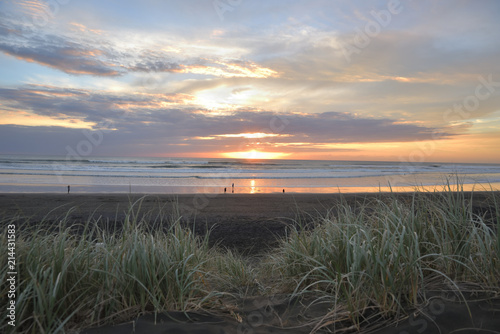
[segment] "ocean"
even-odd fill
[[[0,155],[0,192],[35,193],[47,192],[52,193],[66,192],[69,184],[72,193],[165,193],[169,194],[194,193],[223,193],[224,189],[229,193],[273,193],[281,192],[294,193],[319,193],[397,191],[412,191],[416,189],[440,189],[447,184],[463,184],[465,190],[500,190],[500,164],[440,163],[418,163],[342,161],[212,159],[196,158],[122,158],[88,157],[84,159],[68,159],[64,157],[12,156]]]

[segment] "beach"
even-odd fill
[[[326,215],[333,207],[344,202],[352,206],[375,199],[383,199],[399,198],[407,201],[411,199],[413,193],[339,194],[205,194],[152,195],[142,194],[51,194],[0,194],[0,213],[5,217],[12,217],[18,214],[35,222],[46,221],[54,224],[69,213],[69,219],[76,224],[80,224],[92,217],[96,219],[101,218],[110,220],[119,226],[133,203],[135,210],[153,217],[161,213],[165,215],[179,213],[186,224],[191,226],[200,236],[204,236],[209,230],[211,243],[234,249],[246,254],[250,254],[267,250],[270,245],[275,245],[278,238],[285,235],[287,226],[300,222],[306,224]],[[485,202],[488,192],[475,192],[473,210],[477,213],[491,215]]]
[[[387,192],[391,191],[402,192],[413,191],[417,188],[421,191],[441,190],[448,185],[460,184],[465,190],[486,191],[500,189],[500,164],[444,163],[403,163],[399,161],[342,161],[239,159],[173,158],[88,157],[84,159],[69,159],[63,156],[12,156],[0,155],[0,193],[64,193],[70,184],[72,193],[156,194],[161,196],[181,194],[186,195],[200,193],[217,195],[224,193],[224,189],[230,194],[275,194],[283,192],[296,194],[307,193],[323,194],[342,193]]]
[[[178,195],[112,194],[0,194],[0,213],[8,217],[20,214],[36,222],[44,220],[57,223],[71,208],[70,219],[75,223],[82,223],[90,217],[109,219],[118,223],[122,222],[131,204],[137,202],[136,209],[144,213],[148,212],[153,217],[161,211],[167,215],[179,209],[185,223],[190,223],[200,235],[205,235],[209,229],[212,244],[220,243],[224,247],[236,248],[242,252],[252,253],[264,250],[275,243],[278,237],[283,236],[287,226],[300,216],[309,220],[313,216],[324,215],[330,208],[341,200],[341,196],[321,194],[284,194],[183,194]],[[350,201],[365,198],[361,195],[347,195],[342,198]]]
[[[336,215],[339,205],[346,209],[369,205],[373,202],[393,203],[398,201],[411,204],[414,193],[336,194],[290,194],[286,193],[264,194],[181,194],[177,195],[113,194],[32,194],[12,193],[0,195],[0,213],[5,222],[21,222],[30,221],[30,227],[39,224],[56,226],[62,220],[70,224],[83,224],[93,219],[110,223],[113,230],[119,231],[131,212],[151,222],[158,217],[177,217],[181,225],[192,230],[202,239],[209,231],[209,245],[223,251],[228,249],[240,254],[254,266],[267,256],[273,254],[292,229],[313,230],[320,224],[322,218]],[[89,334],[140,333],[308,333],[315,329],[316,324],[311,321],[325,316],[331,308],[331,304],[308,306],[306,301],[291,301],[286,294],[263,295],[256,291],[247,293],[234,300],[231,310],[197,309],[185,313],[174,310],[155,315],[151,313],[139,312],[131,319],[122,322],[85,330],[81,333]],[[428,291],[420,310],[409,310],[407,315],[399,315],[397,324],[387,318],[376,318],[371,325],[364,324],[363,330],[380,333],[434,333],[468,329],[482,334],[500,328],[498,286],[486,291],[472,285],[465,288],[462,296],[456,291]],[[494,222],[497,214],[492,206],[491,195],[498,197],[497,192],[462,193],[474,214],[485,218],[489,223]],[[358,328],[346,325],[348,318],[338,324],[345,332],[356,332]],[[441,193],[428,193],[421,196],[439,197]],[[318,331],[325,332],[333,327],[326,326]]]

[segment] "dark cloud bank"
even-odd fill
[[[92,154],[171,154],[195,152],[230,151],[246,143],[250,143],[249,139],[229,137],[216,137],[212,139],[199,139],[219,135],[258,132],[282,135],[276,137],[251,140],[255,142],[290,143],[347,143],[402,142],[432,139],[433,133],[440,130],[407,123],[400,123],[396,120],[385,118],[364,118],[341,112],[309,113],[276,113],[269,111],[258,111],[240,110],[221,115],[217,115],[193,105],[175,105],[178,96],[170,94],[144,95],[140,94],[123,96],[117,94],[42,86],[25,86],[17,89],[0,89],[0,98],[4,106],[13,109],[25,110],[35,114],[66,120],[76,119],[96,124],[94,130],[103,132],[103,139],[93,150]],[[65,154],[68,145],[73,147],[88,136],[89,130],[73,129],[58,127],[30,127],[15,125],[2,125],[0,151],[22,153]],[[161,101],[174,106],[170,108],[160,108]],[[440,138],[446,138],[452,135],[440,131]],[[103,123],[108,130],[104,132]]]

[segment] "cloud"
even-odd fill
[[[333,112],[311,114],[307,113],[283,113],[278,116],[286,125],[279,134],[288,136],[279,136],[273,140],[279,142],[339,143],[386,142],[397,142],[427,140],[432,138],[433,131],[438,130],[413,124],[401,124],[394,120],[384,118],[380,119],[357,117],[347,113]],[[223,117],[220,122],[227,125],[226,129],[217,129],[229,136],[227,129],[231,129],[233,134],[239,134],[247,132],[266,132],[261,130],[272,127],[270,123],[279,115],[269,112],[238,112],[233,115]],[[218,134],[213,132],[205,134],[213,136]]]
[[[33,62],[59,70],[69,74],[82,75],[109,76],[118,76],[124,73],[120,66],[109,61],[111,56],[106,49],[92,46],[88,43],[71,39],[67,37],[50,34],[37,35],[31,34],[20,26],[10,26],[0,26],[0,51],[24,61]]]
[[[67,43],[63,45],[49,45],[45,44],[43,47],[33,46],[14,46],[4,43],[0,43],[0,50],[7,54],[29,62],[34,62],[57,69],[69,74],[84,75],[107,76],[117,76],[124,73],[111,64],[107,64],[103,61],[96,59],[95,55],[102,53],[98,50],[86,50],[81,48],[77,45]]]
[[[170,62],[160,59],[154,59],[150,60],[143,60],[136,63],[129,68],[131,71],[142,72],[181,72],[182,68],[179,64],[174,62]]]
[[[66,155],[65,146],[68,145],[75,147],[80,140],[84,138],[81,131],[62,127],[29,127],[18,125],[0,125],[0,151],[4,154],[37,154]]]
[[[39,0],[17,0],[15,1],[10,1],[14,8],[20,11],[23,15],[36,16],[45,15],[50,11],[49,5],[47,2]],[[9,0],[6,1],[9,2]]]
[[[33,29],[21,16],[31,17],[47,11],[44,0],[7,1],[20,12],[17,16],[2,9],[0,16],[0,51],[21,61],[8,60],[23,70],[23,62],[32,62],[56,70],[16,74],[12,69],[3,81],[11,86],[0,87],[0,111],[4,116],[17,111],[50,119],[96,124],[111,120],[116,130],[108,134],[101,149],[125,151],[120,142],[133,152],[160,152],[237,151],[236,146],[259,143],[275,149],[328,151],[350,143],[394,143],[430,140],[436,131],[442,139],[457,138],[480,128],[479,118],[498,111],[499,90],[495,91],[465,118],[456,113],[447,116],[446,111],[474,94],[480,76],[492,75],[495,82],[500,80],[498,68],[500,28],[496,15],[499,4],[479,6],[467,3],[421,1],[405,3],[402,11],[348,61],[342,49],[372,17],[370,11],[388,8],[386,0],[366,3],[343,1],[334,6],[328,0],[316,0],[307,3],[295,2],[286,5],[243,3],[227,14],[223,24],[209,2],[195,6],[184,3],[168,4],[155,0],[140,5],[125,0],[110,20],[113,7],[84,2],[61,7],[57,18],[53,17],[46,25]],[[272,131],[269,123],[279,115],[287,124],[280,132]],[[25,85],[25,82],[49,82],[53,85]],[[17,130],[29,139],[29,128],[20,128]],[[40,133],[49,127],[30,127]],[[259,138],[250,134],[277,134]],[[47,135],[56,136],[52,128]],[[81,88],[60,88],[64,85]],[[214,11],[207,14],[203,8]]]
[[[89,33],[89,32],[94,34],[99,35],[103,34],[103,31],[98,29],[92,29],[80,23],[75,22],[71,22],[70,25],[71,26],[70,29],[76,31],[83,33]]]
[[[273,145],[284,147],[288,145],[297,147],[297,143],[307,143],[320,149],[321,145],[336,143],[361,143],[406,142],[431,140],[434,132],[439,132],[441,139],[452,137],[451,132],[410,123],[402,123],[392,119],[359,117],[344,112],[304,113],[277,113],[270,111],[237,110],[223,115],[214,116],[208,111],[189,104],[189,96],[170,94],[129,94],[125,95],[78,89],[66,89],[48,86],[35,85],[17,89],[0,89],[0,96],[3,109],[10,108],[58,119],[75,119],[96,124],[95,130],[99,130],[99,124],[107,123],[115,130],[109,132],[101,150],[117,149],[120,145],[127,148],[129,154],[140,154],[145,148],[166,154],[177,151],[181,147],[186,152],[208,152],[216,150],[236,151],[243,145],[258,143],[271,147]],[[19,139],[21,149],[31,140],[40,140],[44,128],[54,144],[74,141],[76,130],[71,131],[52,127],[22,127],[18,125],[3,126],[12,136],[9,141],[15,146]],[[36,135],[30,135],[30,128],[35,129]],[[324,151],[331,150],[325,145]]]
[[[98,123],[108,120],[115,120],[137,119],[142,115],[147,122],[150,113],[169,108],[183,107],[194,97],[184,94],[145,94],[141,93],[131,94],[119,94],[110,92],[94,91],[86,89],[65,88],[43,85],[28,85],[21,88],[0,88],[0,101],[5,101],[0,105],[5,109],[26,111],[34,114],[52,117],[56,119],[75,118],[88,122]]]
[[[253,61],[219,56],[213,54],[205,57],[192,53],[192,47],[187,44],[186,47],[178,46],[175,51],[156,42],[131,45],[125,45],[115,37],[105,36],[102,31],[88,28],[82,24],[74,22],[69,23],[70,30],[76,30],[77,34],[38,31],[34,34],[22,25],[11,20],[6,20],[6,23],[0,23],[0,51],[24,61],[33,62],[59,70],[71,75],[88,75],[106,77],[113,77],[122,76],[131,72],[161,72],[199,74],[211,77],[223,77],[227,78],[238,77],[263,78],[276,76],[277,72],[269,68],[263,67]]]

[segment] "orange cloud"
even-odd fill
[[[38,0],[19,0],[15,2],[18,7],[20,7],[21,11],[25,14],[30,15],[43,15],[50,12],[49,10],[49,6],[47,2]]]
[[[100,35],[104,32],[101,30],[95,29],[91,29],[84,25],[79,23],[73,22],[69,24],[74,27],[72,29],[72,30],[85,33],[90,32],[94,34]]]
[[[273,137],[289,137],[290,135],[277,134],[265,133],[241,133],[239,134],[228,134],[216,135],[216,137],[237,138],[257,139]]]
[[[221,61],[217,61],[213,63],[221,66],[209,65],[180,65],[181,69],[179,70],[175,70],[175,72],[201,74],[227,78],[245,77],[250,78],[266,78],[278,76],[278,72],[271,69],[259,66],[254,63],[245,63],[244,65],[233,63],[226,63]]]
[[[79,119],[73,118],[57,118],[46,116],[41,115],[37,115],[22,111],[11,112],[5,111],[0,111],[0,125],[9,125],[32,126],[53,126],[69,128],[82,129],[91,129],[97,124],[93,122],[86,122]]]

